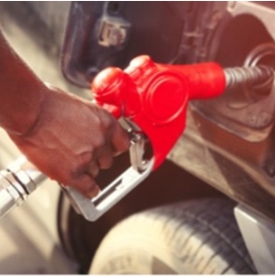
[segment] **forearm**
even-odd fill
[[[19,135],[23,135],[28,132],[30,128],[34,125],[38,117],[41,104],[47,89],[44,85],[22,61],[10,47],[6,41],[0,29],[0,126],[10,133]]]

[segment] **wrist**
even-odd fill
[[[25,136],[32,132],[36,125],[39,121],[41,111],[43,108],[46,94],[48,92],[46,87],[41,87],[35,91],[35,97],[31,98],[26,97],[24,101],[21,102],[21,106],[19,107],[15,104],[11,109],[13,110],[9,114],[8,120],[4,120],[3,124],[0,123],[3,128],[11,135],[21,137]]]
[[[9,45],[2,34],[0,29],[0,72],[1,70],[0,79],[0,127],[2,127],[10,134],[21,136],[29,132],[29,131],[38,119],[40,113],[40,109],[47,88],[36,76],[31,70],[18,56]]]

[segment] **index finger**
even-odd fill
[[[128,150],[130,145],[130,139],[129,135],[126,130],[122,128],[122,126],[118,123],[117,123],[114,129],[114,131],[111,140],[111,144],[115,155],[117,155],[124,152]]]

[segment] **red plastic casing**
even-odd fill
[[[163,162],[167,155],[183,132],[185,128],[186,120],[186,112],[188,101],[194,99],[207,99],[221,95],[224,90],[226,85],[224,72],[220,65],[213,63],[205,63],[190,65],[166,65],[154,63],[149,56],[139,56],[131,61],[128,67],[124,70],[117,68],[108,68],[100,72],[95,78],[92,84],[92,92],[97,103],[105,108],[109,111],[117,118],[121,116],[127,117],[137,125],[148,137],[152,145],[155,161],[154,170]]]

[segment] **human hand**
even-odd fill
[[[10,137],[31,162],[42,172],[51,178],[61,183],[75,188],[88,197],[93,197],[98,193],[99,189],[94,179],[98,174],[100,169],[107,169],[112,165],[113,156],[127,150],[129,146],[129,139],[127,134],[122,128],[115,118],[102,108],[96,105],[72,95],[61,92],[47,89],[41,106],[41,110],[37,120],[30,130],[25,135],[17,135],[10,132]]]

